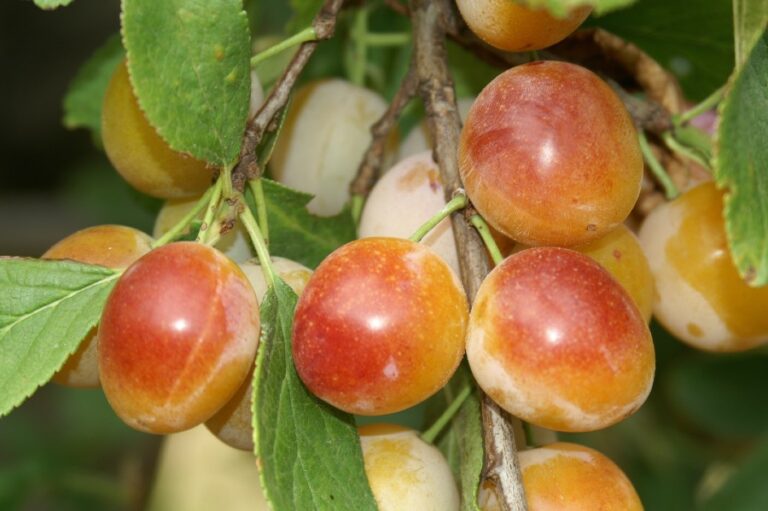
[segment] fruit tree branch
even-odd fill
[[[256,149],[267,131],[277,128],[273,122],[281,110],[286,106],[295,83],[317,47],[318,42],[332,37],[335,30],[337,18],[344,0],[326,0],[311,24],[317,36],[315,40],[303,43],[278,81],[256,115],[247,125],[239,161],[233,172],[233,183],[239,191],[243,190],[246,180],[257,177],[261,174],[256,155]]]
[[[453,80],[448,69],[445,37],[448,26],[454,22],[449,0],[410,0],[409,4],[413,23],[414,57],[419,92],[424,102],[429,126],[435,141],[434,157],[439,166],[447,200],[463,186],[459,174],[457,158],[457,150],[461,123],[457,109]],[[481,401],[485,449],[484,477],[494,482],[502,509],[506,511],[525,511],[527,507],[523,489],[514,436],[508,418],[487,396]],[[489,270],[489,262],[479,235],[474,231],[461,213],[457,213],[452,216],[452,225],[458,251],[462,279],[469,298],[473,298]]]

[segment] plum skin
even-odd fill
[[[117,68],[106,90],[102,111],[102,136],[105,152],[118,173],[134,188],[153,197],[169,199],[188,198],[201,195],[211,184],[213,174],[205,162],[171,149],[148,122],[131,87],[127,64],[124,60]]]
[[[553,430],[574,432],[597,430],[614,424],[636,411],[646,399],[651,389],[655,367],[654,349],[647,324],[631,298],[609,273],[588,257],[572,250],[550,247],[526,249],[508,258],[488,275],[480,287],[472,309],[467,340],[467,356],[472,371],[480,387],[504,409],[527,422]]]
[[[625,511],[642,511],[643,507],[635,488],[621,469],[610,459],[595,449],[563,441],[519,452],[519,459],[524,489],[529,511],[545,511],[555,509],[562,511],[585,511],[619,509]],[[480,489],[478,500],[480,507],[483,511],[497,511],[501,510],[491,485],[483,484]]]
[[[306,208],[313,214],[327,216],[338,214],[349,199],[349,186],[356,173],[358,165],[371,141],[370,128],[386,110],[388,104],[377,93],[340,79],[330,79],[312,82],[300,88],[296,93],[275,148],[270,164],[275,179],[286,186],[314,195]]]
[[[768,343],[768,316],[764,313],[768,305],[768,287],[751,287],[740,277],[731,257],[723,217],[723,194],[713,182],[706,182],[687,191],[674,200],[658,207],[647,216],[639,232],[640,241],[647,255],[651,270],[656,282],[657,292],[653,307],[654,315],[660,323],[676,337],[692,347],[713,352],[735,352],[747,350]]]
[[[399,411],[421,402],[441,388],[456,370],[464,352],[468,307],[466,296],[456,276],[439,256],[426,246],[407,240],[392,238],[366,238],[345,244],[327,257],[315,271],[297,305],[294,323],[292,351],[296,369],[303,382],[314,395],[345,411],[362,415],[380,415]]]
[[[565,18],[556,18],[545,9],[533,9],[512,0],[457,0],[457,5],[466,23],[475,34],[489,44],[502,50],[515,52],[536,50],[548,47],[561,41],[580,26],[591,12],[591,6],[582,6],[571,10]]]
[[[601,238],[570,248],[588,256],[605,268],[628,293],[632,298],[646,321],[650,321],[655,297],[655,282],[643,249],[636,235],[628,228],[622,224]],[[531,247],[519,244],[514,246],[502,248],[502,254],[509,255]],[[502,242],[509,243],[510,239],[502,237]]]
[[[68,259],[88,264],[100,265],[113,269],[124,269],[151,250],[153,240],[150,236],[134,228],[118,225],[102,225],[83,229],[68,236],[55,244],[40,257],[44,259]],[[53,377],[53,381],[63,385],[75,387],[99,387],[98,352],[98,341],[95,328],[81,342],[76,350]]]
[[[99,356],[100,376],[106,397],[118,416],[133,428],[152,433],[169,433],[188,429],[208,419],[234,395],[253,365],[260,333],[258,303],[251,285],[236,264],[214,249],[197,243],[181,242],[164,246],[154,250],[137,261],[119,279],[107,300],[99,327]]]
[[[367,198],[361,216],[358,229],[359,237],[385,236],[407,238],[446,204],[442,182],[437,164],[433,160],[431,151],[423,151],[399,162],[385,173],[376,183]],[[460,271],[457,252],[450,219],[444,219],[420,241],[436,251],[450,266],[457,275]],[[397,204],[396,209],[391,206]]]
[[[460,173],[468,195],[474,205],[491,226],[516,241],[527,245],[574,246],[602,237],[626,219],[639,195],[643,170],[643,161],[633,122],[621,101],[606,83],[589,70],[569,63],[548,61],[521,65],[504,72],[485,87],[472,106],[461,134],[458,155]]]
[[[397,425],[387,424],[374,424],[359,428],[360,438],[366,474],[378,506],[381,511],[417,510],[422,511],[457,511],[459,507],[459,497],[458,490],[448,463],[440,451],[420,438],[417,432]]]

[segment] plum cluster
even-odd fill
[[[369,196],[359,224],[359,239],[336,249],[314,272],[292,261],[273,258],[274,270],[300,295],[294,319],[291,354],[299,376],[313,395],[348,413],[375,416],[392,414],[423,402],[446,385],[465,355],[478,386],[505,410],[528,423],[560,432],[592,431],[611,426],[635,412],[647,398],[653,382],[656,358],[648,324],[652,314],[679,338],[708,351],[736,351],[762,344],[768,339],[768,321],[760,312],[768,302],[768,290],[750,288],[740,279],[729,257],[722,219],[722,194],[709,182],[651,213],[637,238],[624,224],[639,195],[644,163],[633,121],[612,89],[592,71],[566,62],[540,61],[514,67],[495,78],[462,113],[465,120],[456,157],[469,201],[488,224],[504,258],[486,277],[471,305],[459,280],[459,258],[448,219],[444,219],[419,242],[405,239],[445,204],[443,184],[430,152],[431,137],[420,127],[400,151],[408,156],[381,177]],[[218,241],[220,251],[200,243],[180,242],[157,247],[148,235],[123,226],[101,226],[80,231],[56,244],[42,257],[82,261],[124,271],[110,294],[99,324],[54,377],[56,382],[77,386],[101,386],[118,416],[137,430],[163,434],[186,430],[203,423],[220,439],[238,449],[253,450],[251,383],[260,334],[259,304],[268,288],[244,230],[236,227]],[[298,92],[275,150],[271,173],[285,184],[315,194],[309,211],[322,215],[337,214],[349,200],[348,186],[370,138],[367,129],[387,107],[377,95],[338,79],[312,83]],[[120,64],[106,92],[101,124],[105,150],[118,172],[139,191],[168,200],[157,219],[154,236],[160,238],[191,210],[212,181],[214,171],[205,163],[170,149],[147,121],[132,90],[126,64]],[[380,424],[359,429],[367,476],[380,509],[459,509],[459,495],[451,471],[442,455],[415,432],[395,425]],[[549,509],[567,502],[571,509],[643,509],[636,493],[620,469],[598,452],[572,444],[558,443],[522,452],[520,459],[530,509]],[[507,51],[533,51],[557,43],[579,26],[591,9],[578,8],[562,19],[510,0],[456,0],[469,27],[487,43]],[[482,486],[479,505],[486,511],[500,509],[492,488]]]

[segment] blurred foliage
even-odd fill
[[[103,154],[97,153],[76,164],[69,170],[60,190],[60,194],[66,203],[73,209],[92,220],[92,225],[107,224],[118,224],[131,226],[148,233],[152,232],[156,215],[162,205],[162,201],[142,194],[131,187],[120,177]]]
[[[699,101],[721,86],[728,79],[734,64],[733,18],[731,2],[723,0],[697,0],[693,3],[688,0],[640,0],[630,8],[613,12],[604,16],[590,18],[585,25],[599,26],[637,45],[664,66],[676,74],[687,97],[693,102]]]
[[[0,509],[7,511],[19,510],[94,511],[129,509],[140,497],[137,484],[144,469],[145,460],[151,455],[156,438],[133,431],[122,423],[114,414],[100,390],[67,389],[50,383],[38,392],[20,408],[0,422]]]

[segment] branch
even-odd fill
[[[417,88],[417,80],[412,64],[387,110],[379,120],[371,127],[372,141],[366,152],[360,165],[356,176],[350,186],[350,195],[355,196],[366,197],[375,183],[381,172],[389,136],[404,108],[415,95]]]
[[[424,102],[429,125],[435,141],[434,158],[438,162],[447,200],[462,186],[456,157],[461,123],[457,109],[453,80],[448,70],[445,39],[446,27],[453,22],[453,14],[448,0],[410,0],[414,39],[414,58],[420,94]],[[503,511],[527,511],[527,505],[524,495],[514,436],[509,420],[487,396],[482,400],[482,412],[485,448],[484,477],[494,481]],[[452,215],[452,225],[457,246],[463,283],[470,300],[474,297],[479,287],[489,270],[489,263],[481,239],[460,213]]]
[[[247,125],[239,161],[233,172],[233,183],[238,190],[242,192],[246,181],[258,177],[261,173],[255,151],[267,131],[278,128],[274,122],[281,110],[285,108],[295,83],[317,47],[319,41],[326,40],[332,37],[335,30],[337,17],[344,0],[326,0],[323,6],[314,19],[312,25],[316,34],[316,39],[302,44],[272,91],[255,116]]]

